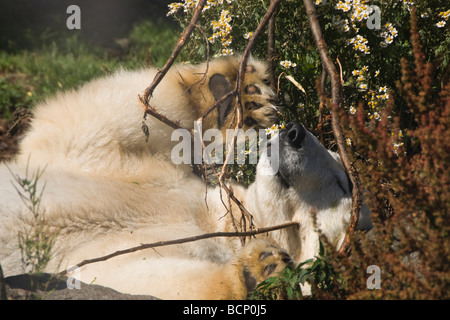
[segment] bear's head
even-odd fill
[[[265,186],[265,190],[260,189],[259,192],[265,192],[264,198],[276,199],[280,207],[286,207],[285,203],[294,208],[300,204],[318,211],[329,210],[339,207],[342,214],[349,217],[351,206],[352,184],[338,153],[327,150],[312,133],[307,130],[302,124],[290,123],[269,141],[266,151],[262,153],[257,169],[257,180],[264,180],[261,184]],[[369,229],[371,225],[367,206],[363,205],[358,228]]]

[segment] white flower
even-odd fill
[[[366,91],[368,87],[367,84],[360,84],[359,86],[360,90],[365,91]]]
[[[350,138],[346,138],[346,142],[347,146],[351,146],[352,144],[352,142]]]
[[[349,110],[350,114],[352,114],[352,115],[356,114],[356,108],[353,106],[351,106]]]
[[[241,170],[239,170],[236,174],[236,179],[239,183],[241,181],[244,175],[243,171]]]
[[[226,56],[227,55],[233,55],[233,50],[231,49],[222,49],[222,55]]]
[[[271,137],[280,130],[276,129],[278,128],[274,128],[274,126],[271,127],[266,129],[266,135],[270,136]]]
[[[296,67],[296,64],[291,62],[292,61],[285,60],[283,61],[281,61],[280,64],[281,65],[286,68],[292,68]]]
[[[386,23],[382,28],[381,32],[379,33],[379,37],[384,38],[384,41],[380,43],[381,47],[385,48],[386,47],[394,41],[394,38],[398,36],[398,32],[396,28],[391,24],[393,23]]]
[[[244,36],[245,39],[249,39],[253,36],[253,32],[247,32],[249,33],[245,33]]]
[[[167,16],[173,15],[176,11],[178,11],[179,8],[183,6],[183,4],[181,3],[172,3],[168,5],[169,11],[167,14]]]
[[[277,133],[281,130],[285,128],[285,125],[283,124],[280,125],[274,124],[271,127],[267,128],[266,129],[266,135],[268,135],[272,136]]]
[[[439,28],[441,28],[445,26],[446,22],[447,21],[440,21],[435,25]]]
[[[439,14],[439,17],[441,17],[445,19],[446,21],[450,15],[450,9],[444,12],[440,12]]]

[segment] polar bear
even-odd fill
[[[6,276],[29,271],[23,263],[18,234],[28,234],[36,220],[19,193],[21,188],[16,181],[32,180],[33,175],[40,172],[36,195],[40,195],[39,215],[46,230],[56,237],[45,272],[71,271],[71,276],[87,283],[101,284],[129,294],[148,294],[165,299],[243,299],[256,284],[269,276],[276,274],[289,264],[302,262],[317,255],[319,246],[317,228],[338,248],[343,239],[351,210],[351,186],[338,156],[328,151],[301,124],[291,124],[272,140],[260,159],[255,182],[248,189],[238,185],[233,187],[234,194],[253,216],[256,227],[264,227],[291,221],[299,223],[299,228],[289,228],[258,236],[243,246],[237,238],[220,237],[138,251],[76,268],[77,262],[148,243],[165,241],[221,231],[234,231],[233,216],[239,213],[239,208],[223,199],[220,188],[210,188],[205,192],[205,183],[184,165],[174,165],[169,156],[176,142],[171,141],[171,128],[151,117],[147,121],[150,133],[148,142],[141,131],[142,111],[136,100],[157,70],[132,71],[121,71],[109,77],[95,80],[79,89],[59,95],[35,107],[31,128],[20,143],[20,153],[14,161],[0,166],[0,262]],[[188,129],[192,129],[195,121],[235,85],[238,71],[239,59],[235,57],[218,59],[199,66],[174,66],[156,89],[150,102],[159,112]],[[275,122],[277,111],[273,104],[274,93],[266,84],[265,64],[252,58],[248,64],[242,94],[244,129],[266,127]],[[223,131],[232,126],[234,98],[230,98],[219,105],[204,121],[203,130],[214,128]],[[274,166],[272,155],[279,151],[278,163]],[[315,214],[316,226],[311,213]]]
[[[350,216],[351,204],[351,185],[338,156],[324,148],[315,137],[300,124],[291,123],[272,140],[258,163],[255,182],[248,188],[234,185],[234,193],[253,216],[256,227],[270,226],[292,221],[297,222],[300,226],[283,229],[258,236],[243,247],[236,238],[213,238],[130,253],[73,269],[72,276],[84,282],[104,285],[125,293],[148,294],[165,299],[244,299],[258,282],[281,271],[286,265],[304,261],[317,255],[319,249],[318,230],[324,233],[330,242],[337,247],[342,243]],[[58,232],[51,259],[46,268],[48,272],[65,270],[86,259],[94,258],[142,244],[163,241],[221,231],[234,231],[231,213],[218,187],[209,189],[205,196],[205,185],[200,179],[163,159],[154,158],[147,162],[147,174],[137,182],[99,175],[81,171],[76,173],[58,168],[47,167],[40,179],[46,182],[40,206],[45,214],[45,220],[50,229]],[[20,176],[25,175],[24,168],[12,163],[9,169],[0,168],[0,259],[6,276],[23,272],[16,233],[27,228],[32,220],[29,212],[8,180],[9,170]],[[279,154],[278,173],[270,174],[273,165],[267,152],[275,152],[278,144]],[[231,212],[238,213],[239,209],[233,205]]]
[[[21,143],[17,160],[20,164],[29,161],[35,166],[61,167],[66,170],[83,171],[112,176],[123,176],[125,172],[136,176],[146,158],[156,154],[170,161],[171,150],[177,142],[170,139],[173,129],[166,124],[148,115],[145,125],[149,128],[148,141],[142,131],[143,111],[137,100],[159,70],[151,68],[134,71],[119,71],[110,76],[94,80],[77,90],[61,93],[35,107],[30,129]],[[221,98],[235,87],[238,75],[240,56],[228,56],[214,59],[208,63],[198,65],[178,64],[173,66],[156,88],[150,100],[150,105],[159,113],[188,130],[193,130],[195,122]],[[254,58],[249,58],[241,91],[243,111],[243,130],[265,128],[272,125],[277,120],[277,109],[274,103],[276,95],[267,84],[267,68],[264,63]],[[234,107],[237,97],[230,97],[221,103],[203,120],[202,127],[203,131],[214,128],[221,130],[225,134],[225,130],[235,127]]]

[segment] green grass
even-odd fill
[[[65,38],[61,37],[48,43],[44,42],[40,47],[36,48],[14,52],[0,51],[0,117],[11,119],[12,112],[19,107],[29,107],[61,90],[67,90],[78,86],[96,77],[102,76],[121,67],[132,69],[140,68],[147,64],[158,67],[162,66],[168,58],[178,38],[178,33],[174,28],[160,22],[145,21],[134,25],[126,39],[127,46],[122,48],[118,45],[110,48],[105,48],[90,44],[83,40],[75,34]]]

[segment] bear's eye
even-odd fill
[[[263,79],[264,84],[268,85],[268,87],[271,83],[271,82],[268,78],[264,78],[266,79]]]

